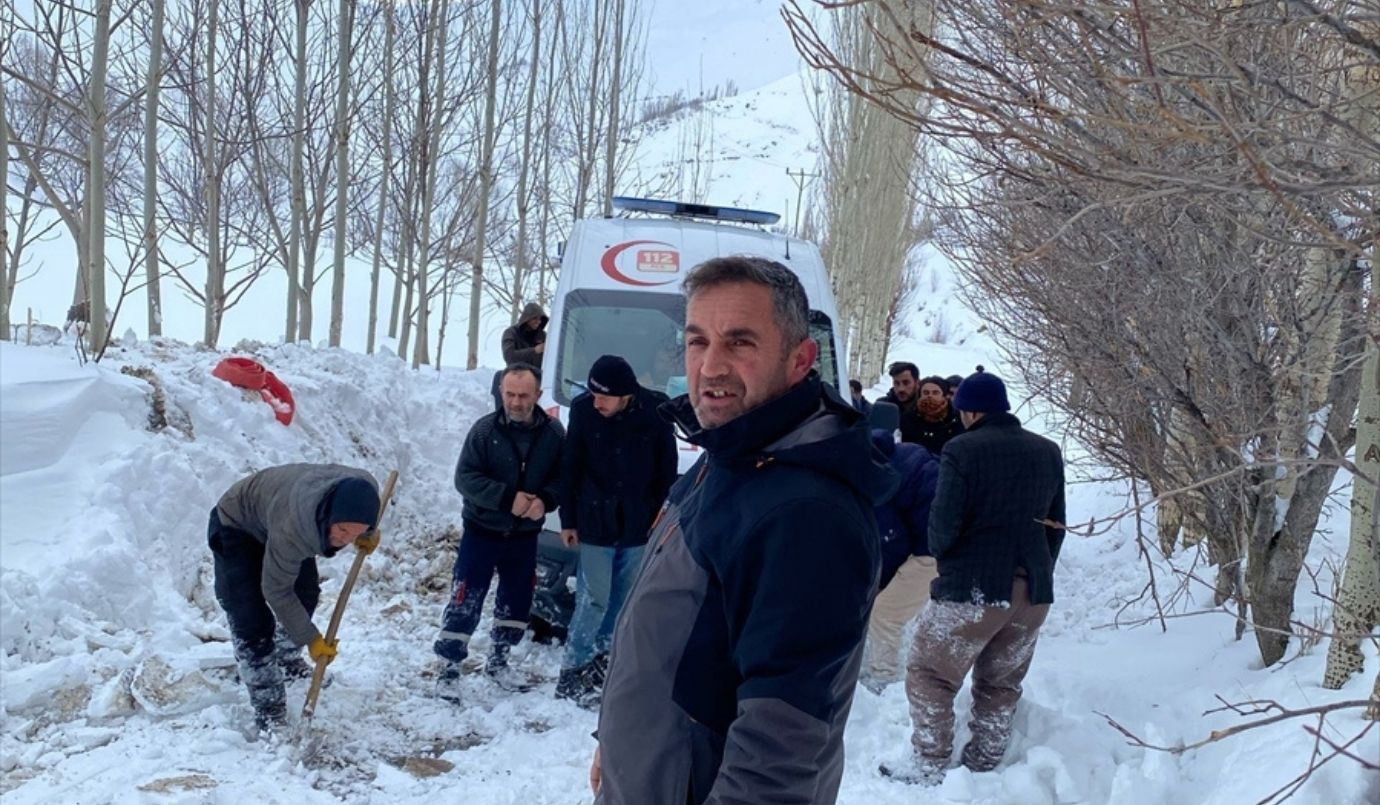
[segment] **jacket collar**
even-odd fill
[[[805,421],[821,411],[823,384],[817,372],[812,369],[805,379],[782,395],[748,411],[720,427],[703,429],[696,418],[688,393],[660,406],[663,416],[679,429],[683,439],[704,449],[714,458],[726,460],[764,452],[780,440],[789,439]],[[850,405],[840,405],[850,415],[849,423],[862,417]]]
[[[994,412],[988,413],[981,419],[968,428],[966,432],[971,432],[980,428],[986,427],[997,428],[1007,428],[1020,427],[1022,422],[1014,415],[1008,412]]]

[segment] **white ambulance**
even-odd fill
[[[740,254],[765,257],[791,268],[800,278],[810,304],[810,331],[821,347],[817,368],[824,380],[846,395],[846,375],[835,325],[837,313],[831,287],[818,249],[813,243],[766,231],[780,216],[769,212],[617,196],[613,203],[619,217],[576,221],[561,257],[561,266],[543,360],[544,407],[565,422],[571,401],[582,392],[591,365],[602,354],[620,355],[631,364],[641,384],[675,397],[688,392],[684,366],[684,299],[680,287],[687,270],[712,257]],[[690,445],[682,444],[680,468],[683,472],[697,457]]]
[[[780,219],[776,213],[656,200],[616,197],[613,203],[619,217],[576,221],[562,255],[557,291],[550,315],[542,366],[545,410],[567,425],[570,402],[582,392],[592,363],[603,354],[620,355],[630,363],[642,385],[675,397],[688,392],[684,363],[685,302],[680,285],[688,269],[712,257],[741,254],[765,257],[786,265],[799,276],[810,304],[810,332],[821,347],[817,367],[823,379],[847,396],[845,368],[836,329],[837,313],[831,287],[817,246],[765,230]],[[531,626],[536,640],[563,639],[574,608],[578,552],[560,543],[558,515],[550,514],[540,536]],[[697,447],[680,441],[679,472],[684,473],[699,456]]]

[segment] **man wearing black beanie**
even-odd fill
[[[620,356],[603,355],[590,368],[586,393],[572,401],[562,463],[561,536],[566,545],[580,550],[576,609],[572,618],[556,695],[590,708],[598,704],[614,625],[640,565],[651,524],[676,478],[677,453],[672,426],[658,415],[657,407],[669,400],[664,394],[640,386],[629,363]]]
[[[233,484],[210,512],[207,540],[213,554],[216,597],[229,623],[240,673],[249,691],[259,729],[270,731],[284,724],[286,713],[284,676],[309,676],[310,670],[298,652],[307,645],[313,661],[334,659],[337,646],[327,642],[311,620],[320,592],[315,556],[331,557],[350,543],[368,554],[378,545],[379,492],[374,478],[364,470],[334,464],[291,464],[261,470]]]
[[[903,781],[934,785],[942,781],[951,757],[954,735],[954,698],[971,670],[973,677],[971,735],[961,754],[961,764],[974,773],[990,771],[999,764],[1009,743],[1013,718],[1042,624],[1053,600],[1053,569],[1063,540],[1065,516],[1064,476],[1061,451],[1054,442],[1024,429],[1012,413],[1003,381],[980,369],[960,383],[953,401],[967,430],[949,441],[941,454],[937,487],[928,522],[928,545],[937,562],[938,577],[931,586],[931,601],[919,616],[909,659],[906,687],[914,727],[911,759],[895,767],[882,766],[883,773]]]

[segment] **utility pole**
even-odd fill
[[[797,171],[787,168],[786,171],[787,175],[793,179],[797,185],[798,194],[792,234],[798,238],[800,235],[800,214],[805,184],[808,178],[816,178],[819,174],[807,173],[802,169]]]

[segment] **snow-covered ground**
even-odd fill
[[[451,795],[478,803],[570,803],[588,800],[585,778],[595,716],[552,697],[558,649],[523,642],[517,662],[547,681],[528,693],[504,693],[479,676],[466,681],[467,705],[458,708],[430,696],[431,644],[443,601],[460,501],[451,486],[451,469],[467,426],[488,407],[488,372],[411,372],[389,357],[290,346],[262,347],[254,353],[291,386],[298,402],[297,419],[284,428],[263,402],[209,376],[220,355],[165,341],[118,348],[99,366],[78,366],[70,346],[28,347],[0,344],[0,664],[0,698],[5,721],[0,753],[4,802],[424,802]],[[1313,742],[1299,723],[1279,724],[1177,756],[1132,748],[1099,714],[1106,714],[1153,743],[1177,744],[1240,721],[1231,715],[1202,716],[1225,700],[1268,699],[1299,707],[1368,695],[1369,676],[1336,693],[1320,690],[1323,645],[1278,668],[1260,669],[1252,641],[1234,642],[1230,617],[1211,615],[1171,620],[1167,634],[1154,625],[1112,628],[1150,615],[1148,602],[1121,610],[1146,584],[1129,519],[1103,537],[1071,538],[1058,567],[1058,601],[1046,626],[1017,720],[1017,738],[1001,769],[981,776],[956,769],[927,801],[1055,803],[1255,802],[1305,770]],[[204,517],[222,490],[252,468],[296,460],[337,461],[403,475],[396,502],[385,523],[383,548],[369,559],[342,630],[342,648],[313,724],[318,751],[303,760],[291,744],[268,745],[248,739],[249,704],[233,678],[226,629],[211,592]],[[848,762],[841,803],[907,803],[926,795],[878,776],[877,765],[906,751],[909,724],[903,693],[895,686],[880,698],[859,689],[847,736]],[[1364,802],[1379,791],[1345,758],[1319,769],[1295,799],[1320,803]],[[1070,519],[1079,523],[1123,508],[1124,489],[1086,482],[1070,488]],[[1338,506],[1316,543],[1314,565],[1343,551],[1346,513]],[[123,368],[150,367],[164,390],[166,428],[150,433],[151,386]],[[328,612],[350,558],[321,561]],[[935,351],[915,343],[918,360],[991,361],[981,352]],[[1364,725],[1354,712],[1329,719],[1330,738],[1348,739]],[[418,760],[437,756],[454,767],[436,777],[417,776]],[[1298,614],[1305,622],[1321,612],[1319,600],[1303,590]],[[1201,587],[1177,611],[1208,609],[1210,592]],[[1165,562],[1156,562],[1162,585],[1171,577]],[[289,695],[300,702],[306,685],[297,683]]]
[[[468,373],[448,368],[462,353],[463,321],[452,322],[446,370],[411,372],[390,355],[362,356],[367,288],[354,278],[347,287],[344,342],[350,351],[275,344],[285,284],[281,272],[269,272],[226,317],[223,346],[252,338],[234,351],[259,357],[293,389],[299,409],[291,427],[280,426],[268,405],[209,376],[223,355],[173,341],[121,343],[99,366],[78,366],[70,341],[42,348],[0,344],[0,791],[5,803],[208,802],[371,802],[575,803],[589,801],[585,780],[595,716],[552,697],[559,649],[523,642],[516,661],[547,681],[529,693],[503,693],[481,678],[466,680],[467,706],[456,707],[431,697],[431,646],[448,582],[461,504],[451,484],[453,464],[469,424],[489,407],[489,370]],[[1260,801],[1307,769],[1314,744],[1301,722],[1286,722],[1175,756],[1131,747],[1102,713],[1154,744],[1190,742],[1243,719],[1230,713],[1203,714],[1227,701],[1270,699],[1295,707],[1366,697],[1378,658],[1367,646],[1368,672],[1337,693],[1320,689],[1325,644],[1291,648],[1290,662],[1262,670],[1251,638],[1233,640],[1234,620],[1222,613],[1173,618],[1162,633],[1142,592],[1148,578],[1132,517],[1096,537],[1070,537],[1056,575],[1058,601],[1044,630],[1017,720],[1017,737],[1001,769],[984,775],[954,770],[937,792],[922,792],[881,778],[877,764],[906,752],[909,724],[904,696],[896,686],[880,698],[859,689],[849,727],[842,803],[1228,803]],[[304,759],[289,745],[266,745],[246,737],[250,716],[246,696],[234,680],[227,630],[213,598],[204,523],[210,506],[231,482],[258,467],[303,460],[342,462],[403,476],[379,552],[369,559],[342,629],[341,653],[312,725],[317,751]],[[738,84],[759,89],[704,105],[714,130],[705,201],[779,210],[796,195],[786,168],[813,170],[816,145],[802,78],[794,75]],[[978,362],[1003,373],[999,351],[953,296],[954,279],[931,254],[908,337],[893,344],[890,359],[914,360],[925,373],[968,374]],[[71,296],[71,248],[60,237],[36,251],[38,274],[19,286],[16,319],[31,306],[41,321],[59,324]],[[1294,801],[1331,804],[1380,801],[1380,782],[1344,758],[1322,766]],[[639,145],[636,174],[649,183],[676,166],[692,117],[650,129]],[[1116,484],[1082,481],[1069,488],[1069,519],[1079,524],[1124,510],[1129,492]],[[1325,593],[1346,546],[1345,498],[1329,509],[1309,560]],[[201,311],[179,293],[166,291],[165,331],[186,342],[199,336]],[[494,365],[507,311],[493,311],[482,322],[481,363]],[[323,615],[330,610],[351,557],[323,561]],[[1326,626],[1328,608],[1308,583],[1298,594],[1297,619]],[[1327,737],[1346,741],[1366,726],[1354,710],[1328,719]],[[162,389],[161,430],[149,431],[153,387],[125,370],[150,369]],[[143,296],[128,299],[114,332],[142,331]],[[1211,609],[1211,591],[1196,583],[1170,615]],[[751,46],[751,32],[734,27],[732,37],[711,37],[729,53]],[[1153,561],[1162,594],[1177,586],[1168,561]],[[1049,432],[1035,400],[1017,413]],[[420,776],[432,757],[453,765],[437,777]],[[1380,759],[1374,732],[1352,751]],[[317,297],[317,321],[326,321],[328,292]],[[1190,552],[1172,560],[1181,571],[1195,566]],[[289,690],[294,703],[306,693],[300,682]]]

